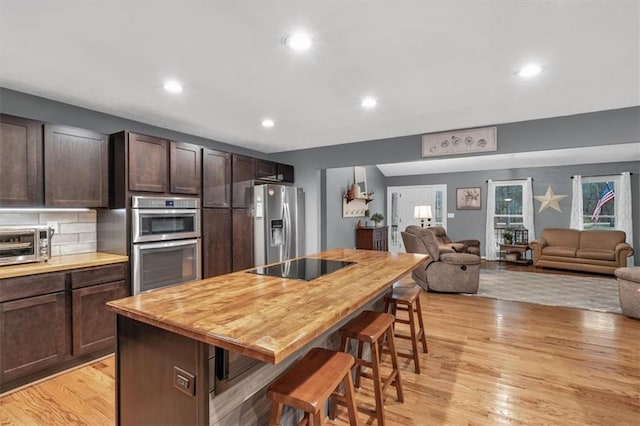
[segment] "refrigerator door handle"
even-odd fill
[[[284,229],[285,233],[284,238],[284,260],[290,259],[291,245],[291,217],[289,205],[285,202],[283,205],[284,213]]]

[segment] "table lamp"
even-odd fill
[[[427,227],[430,227],[430,222],[432,218],[432,213],[430,205],[416,205],[414,208],[414,213],[413,218],[420,219],[421,223],[421,227],[424,227],[424,220],[427,219],[428,223]]]

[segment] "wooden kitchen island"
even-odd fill
[[[266,386],[300,356],[313,346],[325,344],[333,333],[343,324],[384,295],[396,281],[424,261],[427,256],[412,254],[394,254],[364,250],[337,249],[305,257],[353,262],[350,266],[310,281],[258,275],[244,271],[192,282],[110,302],[109,306],[117,315],[116,390],[118,424],[248,424],[257,422]],[[212,345],[266,362],[253,376],[220,394],[213,389]]]

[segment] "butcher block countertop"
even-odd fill
[[[424,261],[427,255],[401,254],[364,250],[336,249],[305,257],[355,262],[357,263],[310,281],[258,275],[243,271],[179,285],[109,302],[109,307],[118,314],[203,342],[274,364],[278,363],[390,288],[394,282]]]
[[[81,268],[99,266],[118,263],[127,262],[128,258],[127,256],[98,252],[56,256],[54,256],[46,262],[37,262],[14,265],[0,266],[0,279],[62,271]]]

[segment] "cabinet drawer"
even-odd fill
[[[65,290],[66,277],[66,273],[50,273],[46,274],[40,274],[21,277],[11,278],[0,280],[0,302],[4,302],[30,297],[48,294]]]
[[[99,267],[95,267],[74,271],[71,274],[71,287],[74,289],[116,281],[125,280],[127,269],[127,263],[118,263],[120,264],[108,265]]]

